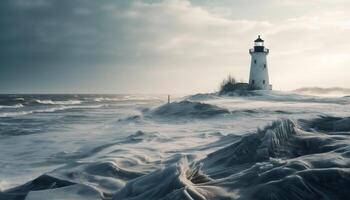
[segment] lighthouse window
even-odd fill
[[[252,84],[255,84],[255,80],[252,80]]]
[[[254,64],[256,64],[256,60],[254,60]]]
[[[266,64],[264,64],[264,68],[266,68]]]
[[[263,80],[263,84],[265,84],[265,80]]]

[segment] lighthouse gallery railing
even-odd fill
[[[261,51],[262,50],[256,51],[254,50],[256,49],[249,49],[249,53],[260,52],[262,52],[269,53],[269,49],[265,48]]]

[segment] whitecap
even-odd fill
[[[40,104],[55,105],[75,105],[83,103],[79,100],[71,100],[61,101],[45,100],[36,100],[34,101]]]
[[[61,111],[71,109],[89,109],[100,108],[104,106],[105,105],[87,105],[85,106],[63,106],[50,108],[44,109],[34,110],[28,111],[10,112],[0,113],[0,118],[9,117],[15,117],[20,116],[37,113],[52,113],[57,111]]]
[[[0,113],[0,118],[9,117],[13,117],[25,115],[30,114],[33,112],[31,111],[23,111],[19,112],[10,112]]]
[[[114,98],[102,97],[98,97],[100,98],[96,98],[93,100],[97,102],[112,101],[120,101],[120,99]]]
[[[20,108],[25,107],[21,104],[16,104],[14,105],[0,105],[0,109],[7,108]]]

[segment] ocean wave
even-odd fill
[[[159,100],[159,98],[155,97],[151,97],[131,96],[122,96],[120,97],[100,97],[94,98],[94,101],[99,102],[127,102],[144,101],[155,100]]]
[[[53,107],[51,108],[34,110],[26,111],[10,112],[0,113],[0,118],[10,117],[14,117],[26,115],[38,113],[51,113],[59,111],[67,110],[72,109],[89,109],[100,108],[106,105],[78,105],[76,106],[67,106]]]
[[[145,132],[139,131],[125,138],[124,142],[132,148],[121,151],[123,141],[118,140],[113,143],[101,145],[85,152],[88,156],[95,155],[108,148],[108,152],[117,151],[124,153],[129,151],[140,150],[140,154],[131,156],[127,154],[119,155],[121,160],[114,158],[107,161],[81,160],[74,162],[69,162],[64,166],[18,187],[0,192],[0,196],[9,199],[20,199],[26,196],[34,198],[40,194],[51,195],[56,194],[57,190],[65,191],[65,195],[72,194],[77,195],[76,199],[82,199],[90,189],[68,190],[74,186],[79,187],[83,185],[93,187],[90,198],[98,196],[102,199],[123,200],[135,199],[164,200],[180,200],[184,199],[209,200],[243,200],[258,199],[265,200],[294,199],[298,200],[307,199],[350,199],[348,189],[350,185],[350,140],[348,136],[350,130],[343,128],[338,131],[333,132],[335,126],[341,127],[349,122],[347,117],[322,117],[317,119],[296,121],[289,119],[282,119],[274,121],[264,127],[245,135],[229,137],[222,136],[221,140],[207,144],[207,147],[214,146],[221,144],[222,148],[210,153],[204,158],[200,160],[196,151],[178,154],[169,154],[168,158],[154,162],[135,162],[131,165],[127,164],[121,167],[118,162],[130,163],[129,160],[138,156],[143,157],[147,156],[143,148],[138,145],[142,142],[150,142],[153,146],[155,140],[163,136],[157,132]],[[151,171],[144,170],[146,165],[152,167]],[[63,159],[69,158],[64,155]]]
[[[21,104],[17,104],[15,105],[0,105],[0,109],[6,108],[4,109],[9,108],[21,108],[25,106]]]
[[[13,100],[18,101],[24,101],[26,100],[22,97],[17,97],[19,98],[16,98]]]
[[[350,117],[340,117],[326,116],[322,116],[320,117],[315,119],[309,120],[300,120],[301,124],[306,128],[309,130],[315,129],[319,131],[332,132],[337,132],[350,131]]]
[[[52,108],[36,110],[26,111],[12,112],[0,113],[0,118],[3,117],[1,118],[8,117],[14,117],[26,115],[37,113],[49,113],[63,110],[68,109],[70,109],[67,107],[60,107],[56,108]]]
[[[10,117],[14,117],[19,116],[30,114],[33,112],[31,111],[22,111],[18,112],[12,112],[0,113],[0,118]]]
[[[162,135],[156,132],[149,132],[137,131],[137,132],[133,134],[128,136],[122,143],[134,143],[149,142],[154,141],[163,142],[170,141],[170,139],[169,138]]]
[[[155,100],[159,100],[159,98],[154,96],[141,96],[135,95],[137,96],[124,96],[123,98],[124,100],[135,101],[140,101]]]
[[[103,97],[97,97],[99,98],[95,98],[94,101],[98,102],[111,101],[118,101],[122,99],[113,98]]]
[[[35,100],[36,103],[50,105],[77,105],[82,103],[82,101],[78,100],[71,100],[61,101],[45,100]]]
[[[142,116],[138,115],[132,115],[134,116],[130,116],[125,118],[118,119],[118,122],[131,123],[140,123],[142,120]]]

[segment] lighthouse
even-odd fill
[[[257,90],[272,90],[272,85],[270,85],[269,80],[268,69],[267,60],[267,56],[269,53],[269,49],[265,48],[264,45],[264,40],[260,38],[260,34],[257,39],[254,42],[254,47],[253,49],[249,49],[249,52],[251,56],[251,63],[250,70],[249,85],[250,89]]]

